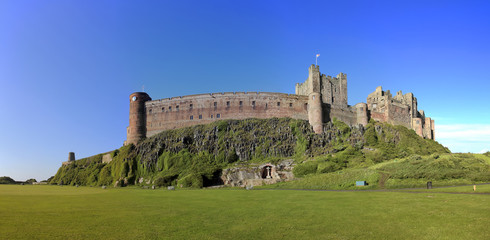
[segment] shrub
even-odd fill
[[[4,177],[0,177],[0,184],[15,184],[15,180],[14,180],[11,178],[7,176],[2,176]]]
[[[38,181],[35,179],[29,179],[24,182],[27,184],[32,184]]]
[[[308,161],[294,167],[293,170],[293,174],[297,177],[302,177],[306,175],[316,173],[317,171],[318,166],[318,162],[314,161]]]
[[[342,168],[337,164],[338,163],[328,161],[330,162],[327,162],[319,163],[317,169],[317,173],[325,173],[334,172]]]
[[[186,176],[178,180],[177,184],[182,187],[203,188],[203,179],[201,175],[194,173],[192,174],[186,175]]]
[[[167,175],[165,176],[160,176],[155,179],[154,184],[157,186],[161,187],[165,187],[173,185],[174,181],[178,176],[179,175]]]

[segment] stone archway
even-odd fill
[[[263,167],[262,167],[261,171],[261,175],[262,179],[271,179],[272,177],[272,167],[271,165],[267,165]]]

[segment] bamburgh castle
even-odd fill
[[[331,121],[334,117],[350,125],[367,124],[370,119],[381,122],[404,126],[415,131],[418,135],[428,139],[434,139],[434,120],[425,116],[424,111],[417,109],[417,100],[411,92],[404,95],[400,91],[393,97],[389,90],[384,92],[380,86],[367,97],[367,103],[359,103],[353,106],[347,105],[347,78],[346,74],[341,73],[334,77],[321,74],[318,65],[310,65],[308,78],[304,82],[296,84],[295,94],[263,92],[232,92],[192,95],[153,100],[145,92],[136,92],[130,95],[130,110],[126,144],[136,143],[140,140],[166,130],[204,124],[223,119],[235,119],[258,118],[287,117],[308,120],[315,132],[323,133],[323,124]]]

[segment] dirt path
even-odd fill
[[[389,178],[389,174],[388,173],[380,172],[379,171],[380,175],[380,176],[378,184],[379,188],[384,189],[385,187],[385,183],[388,178]]]

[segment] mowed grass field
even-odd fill
[[[490,239],[490,195],[466,194],[391,192],[374,192],[358,191],[342,192],[320,191],[213,189],[171,191],[159,189],[155,190],[132,188],[105,189],[85,187],[35,186],[0,185],[0,239]]]

